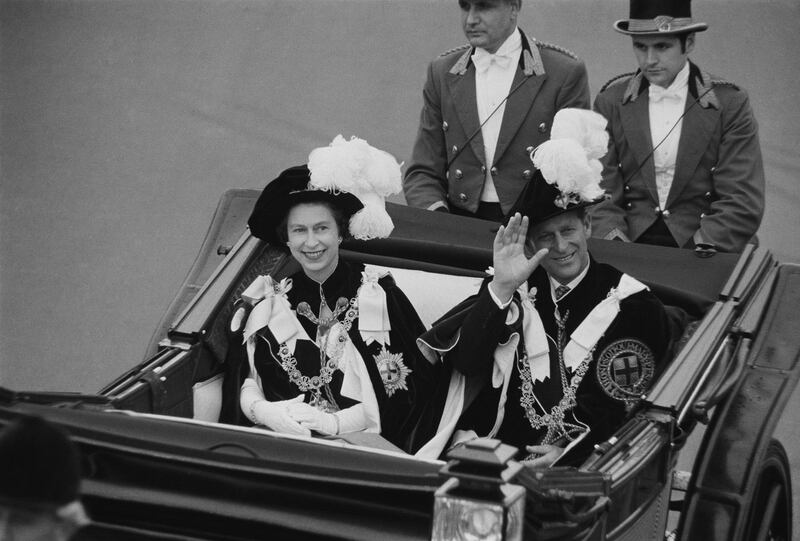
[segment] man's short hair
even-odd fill
[[[684,53],[686,52],[686,46],[687,40],[689,36],[693,36],[696,34],[693,32],[689,32],[691,33],[686,33],[680,34],[677,36],[680,42],[681,46],[681,52]]]

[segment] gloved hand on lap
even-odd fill
[[[301,425],[289,415],[289,408],[303,403],[304,395],[302,394],[289,400],[272,402],[265,400],[259,400],[254,402],[250,407],[252,414],[251,420],[259,424],[262,424],[275,431],[283,433],[308,436],[311,434],[309,428]]]

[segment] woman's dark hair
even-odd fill
[[[349,229],[349,219],[341,209],[330,201],[320,200],[315,200],[311,201],[306,201],[298,203],[289,208],[276,228],[276,236],[284,246],[288,241],[288,216],[293,208],[300,205],[319,205],[327,207],[331,211],[337,226],[339,235],[344,239],[350,238]]]

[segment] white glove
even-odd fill
[[[554,445],[532,445],[526,447],[527,452],[530,453],[528,458],[524,459],[523,462],[528,465],[534,467],[549,467],[564,453],[565,448]]]
[[[277,432],[290,434],[310,436],[310,429],[300,425],[289,415],[289,407],[298,403],[302,403],[305,395],[301,394],[296,397],[288,400],[273,402],[265,400],[260,400],[253,403],[250,407],[254,419],[258,424],[262,424]]]
[[[339,433],[343,434],[362,431],[366,429],[368,425],[368,421],[366,413],[365,407],[361,402],[348,408],[339,411],[334,414],[338,418],[339,424]]]
[[[367,427],[367,419],[363,404],[358,404],[332,414],[323,412],[305,403],[295,403],[288,407],[290,416],[302,426],[321,433],[330,435],[343,434],[361,431]]]
[[[334,435],[339,433],[339,425],[337,417],[333,414],[323,412],[304,402],[292,403],[287,407],[288,415],[302,427],[306,429],[329,435]]]

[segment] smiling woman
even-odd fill
[[[337,211],[335,207],[322,203],[317,204],[309,203],[295,206],[290,211],[287,217],[288,245],[292,255],[301,265],[305,273],[314,280],[322,283],[332,274],[338,264],[338,246],[343,239],[340,232],[344,229],[340,226],[341,220],[336,218]]]
[[[317,149],[309,155],[309,164],[287,169],[264,189],[248,222],[253,234],[275,246],[286,246],[302,270],[279,281],[268,275],[258,277],[242,294],[242,311],[248,315],[238,319],[250,370],[241,388],[240,408],[251,423],[288,434],[309,435],[313,432],[328,435],[346,434],[364,431],[378,433],[404,451],[414,451],[410,436],[435,382],[434,366],[427,362],[416,347],[415,338],[425,329],[416,312],[388,273],[366,270],[364,265],[339,260],[339,244],[350,235],[363,240],[388,236],[393,226],[383,206],[383,197],[400,189],[400,167],[392,156],[356,138],[346,141],[338,136],[330,146]]]

